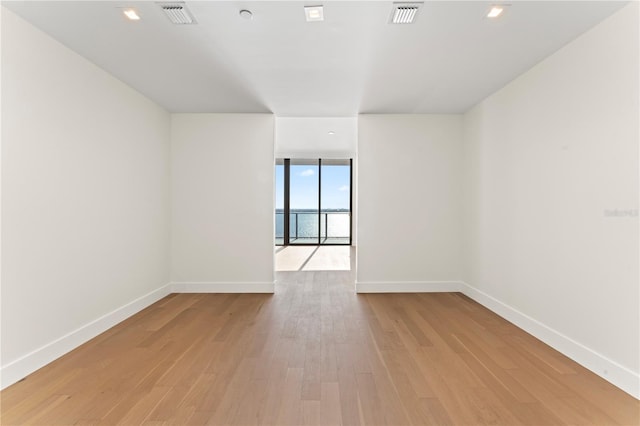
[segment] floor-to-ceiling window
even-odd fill
[[[276,196],[276,207],[275,216],[276,226],[275,245],[351,245],[351,218],[352,202],[351,198],[352,186],[352,160],[300,159],[277,159],[275,168]]]
[[[320,173],[319,160],[290,160],[289,185],[289,244],[318,244],[320,236],[319,230],[320,184]]]
[[[351,182],[351,160],[321,160],[321,179],[320,214],[321,244],[351,244],[351,192],[352,187]]]

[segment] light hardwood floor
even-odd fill
[[[464,296],[456,293],[354,295],[352,272],[279,272],[276,295],[192,294],[171,295],[2,392],[1,425],[28,424],[139,424],[300,425],[307,424],[430,425],[528,424],[533,425],[579,424],[607,425],[639,423],[639,402]]]

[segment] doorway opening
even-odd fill
[[[355,249],[352,245],[353,177],[353,159],[293,159],[283,158],[276,160],[275,171],[276,194],[275,215],[275,253],[276,271],[354,271]]]

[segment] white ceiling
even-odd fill
[[[627,3],[614,1],[512,1],[504,16],[494,21],[484,17],[493,1],[426,1],[414,25],[388,24],[392,5],[391,1],[323,1],[186,1],[187,6],[198,22],[197,26],[172,25],[155,2],[89,1],[3,1],[4,5],[69,47],[172,112],[272,112],[280,116],[351,116],[361,113],[459,113],[465,111]],[[306,23],[303,5],[324,3],[325,22]],[[123,17],[122,8],[132,6],[137,9],[143,20],[131,23]],[[245,20],[237,14],[242,8],[253,11],[253,21]]]

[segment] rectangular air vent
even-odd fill
[[[391,15],[390,23],[397,24],[410,24],[414,22],[417,16],[419,10],[423,3],[394,3]]]
[[[181,25],[188,24],[194,24],[196,23],[194,19],[187,9],[185,5],[180,3],[164,3],[160,5],[166,15],[172,23]]]

